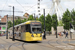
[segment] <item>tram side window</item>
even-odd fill
[[[22,26],[21,27],[21,32],[25,32],[25,25],[24,25]]]
[[[25,28],[26,26],[26,32],[30,32],[30,25],[26,25]]]

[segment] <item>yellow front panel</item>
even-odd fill
[[[34,37],[32,37],[32,41],[42,41],[42,37],[39,36],[42,34],[40,34],[36,33],[38,34],[33,34]]]
[[[32,34],[28,32],[24,32],[26,33],[23,33],[23,37],[22,40],[27,41],[42,41],[42,36],[40,37],[41,34],[33,34],[34,37],[31,36]]]
[[[26,40],[27,41],[31,41],[31,34],[28,32],[26,32],[26,38],[25,36]]]

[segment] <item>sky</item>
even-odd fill
[[[23,16],[24,14],[25,12],[26,14],[26,12],[30,14],[34,14],[35,12],[36,16],[38,14],[37,11],[37,0],[1,0],[0,3],[1,7],[0,5],[0,10],[8,10],[5,12],[6,11],[0,11],[0,16],[4,17],[2,16],[9,14],[7,15],[12,15],[12,12],[7,12],[8,11],[12,11],[13,9],[12,6],[14,6],[15,9],[13,10],[17,11],[21,11],[21,12],[15,12],[15,16]],[[43,11],[44,7],[46,11],[45,12],[47,16],[48,12],[50,15],[50,13],[54,13],[53,10],[54,8],[51,9],[51,8],[53,4],[52,0],[41,0],[40,2],[40,6],[41,14],[43,14]],[[75,6],[75,1],[73,0],[68,0],[70,1],[65,0],[61,0],[61,1],[59,5],[59,9],[61,13],[62,14],[67,8],[71,11],[74,7],[75,10],[75,8],[74,4]],[[22,12],[23,12],[24,13],[20,13]],[[10,5],[11,7],[9,7]]]

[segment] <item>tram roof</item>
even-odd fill
[[[35,22],[35,21],[28,21],[23,23],[13,26],[16,27],[26,24],[30,24],[31,22]],[[41,21],[37,21],[36,22],[40,22]]]

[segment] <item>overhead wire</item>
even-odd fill
[[[24,9],[25,9],[20,3],[16,0],[17,3]],[[36,4],[32,6],[27,10],[24,11],[28,11],[36,5]]]
[[[36,5],[38,4],[36,4],[32,6],[27,10],[25,10],[24,6],[23,6],[16,0],[17,3],[26,11],[28,11]],[[49,2],[45,2],[47,3],[42,3],[45,4],[49,4]]]
[[[20,3],[16,0],[17,3],[24,9],[25,9]]]
[[[2,9],[3,11],[3,9],[7,3],[9,1],[7,0],[5,3],[5,4]]]
[[[8,1],[8,0],[5,3],[2,9],[1,10],[3,10]],[[1,12],[2,12],[2,11]],[[2,14],[2,13],[1,13]]]

